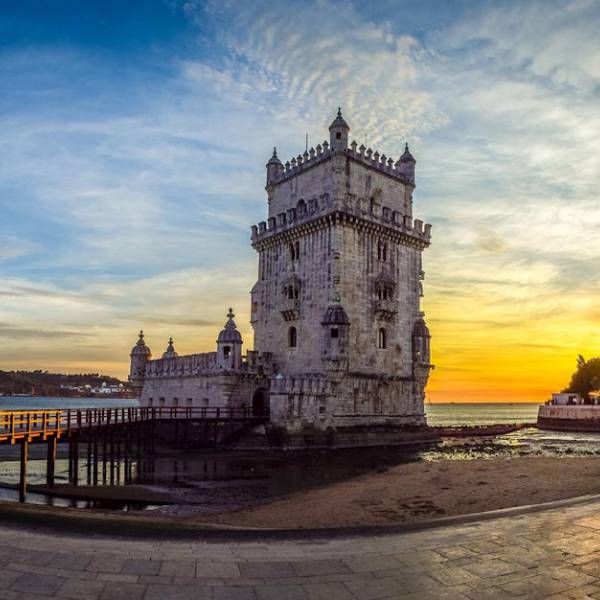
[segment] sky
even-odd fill
[[[125,377],[137,331],[142,327],[155,355],[162,353],[171,334],[180,354],[212,350],[229,305],[250,349],[249,292],[256,277],[256,255],[249,243],[249,226],[265,218],[264,166],[275,144],[283,158],[303,152],[306,132],[312,145],[324,140],[338,105],[352,128],[349,136],[397,159],[407,140],[417,161],[414,215],[433,224],[432,244],[423,257],[426,276],[423,306],[432,335],[433,372],[426,396],[433,402],[542,401],[567,384],[578,354],[600,356],[600,84],[600,0],[479,1],[383,0],[373,3],[330,0],[270,1],[128,0],[11,0],[0,4],[0,369],[42,369],[65,372],[99,372]]]

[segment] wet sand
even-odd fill
[[[250,508],[222,513],[192,517],[189,521],[241,526],[274,528],[323,528],[416,523],[445,516],[460,515],[562,499],[600,492],[600,457],[564,457],[522,456],[520,457],[411,463],[394,466],[384,472],[367,474]]]

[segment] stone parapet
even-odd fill
[[[269,185],[274,186],[286,181],[311,168],[328,160],[333,156],[338,155],[346,156],[366,166],[414,187],[414,182],[408,178],[402,170],[400,161],[395,162],[392,158],[364,146],[357,147],[357,142],[353,141],[346,150],[331,150],[328,141],[324,142],[287,161],[279,171],[273,173],[269,181]]]
[[[252,227],[252,245],[257,250],[264,246],[267,241],[275,243],[280,242],[282,237],[294,237],[312,231],[329,227],[336,224],[348,224],[360,228],[371,228],[382,234],[388,233],[400,243],[404,242],[408,245],[415,245],[422,249],[428,246],[431,240],[431,225],[384,207],[379,216],[372,211],[363,211],[357,203],[354,207],[348,204],[340,210],[329,211],[323,215],[319,215],[315,212],[302,219],[295,219],[291,221],[285,221],[280,225],[270,218],[268,226],[264,221]]]

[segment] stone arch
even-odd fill
[[[268,391],[264,388],[260,387],[255,390],[252,399],[252,416],[268,416],[270,407],[269,406],[269,400]]]

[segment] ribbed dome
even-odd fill
[[[335,128],[344,128],[348,130],[350,129],[349,126],[342,116],[341,109],[342,108],[338,108],[338,112],[336,117],[332,122],[329,128],[330,131]]]
[[[234,315],[230,307],[228,315],[228,320],[223,329],[219,334],[217,339],[217,343],[242,343],[242,337],[240,333],[237,329],[235,322],[233,320]]]
[[[409,150],[408,144],[405,144],[405,150],[403,154],[401,156],[399,160],[402,163],[416,163],[416,162]]]
[[[149,347],[145,344],[143,331],[140,331],[138,341],[131,351],[131,356],[138,355],[149,357],[151,356],[151,351]]]
[[[430,338],[430,333],[424,319],[419,318],[415,323],[413,330],[413,337]]]
[[[279,166],[283,166],[280,160],[277,155],[277,152],[276,147],[274,147],[272,156],[269,161],[268,160],[267,166],[272,165],[274,164]]]
[[[172,336],[169,340],[168,346],[165,352],[163,353],[162,358],[174,358],[178,356],[178,353],[174,350],[173,340]]]
[[[349,320],[347,315],[344,309],[341,305],[332,305],[327,308],[324,317],[322,321],[322,325],[345,325],[349,324]]]

